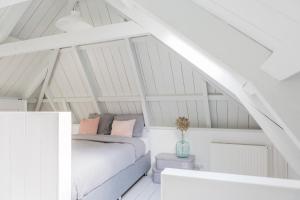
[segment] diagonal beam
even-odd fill
[[[205,81],[203,81],[202,86],[203,98],[203,102],[205,114],[206,120],[206,126],[207,128],[211,128],[211,117],[209,105],[209,99],[208,95],[207,82]]]
[[[46,50],[63,48],[82,45],[90,44],[108,41],[118,40],[130,37],[134,37],[146,35],[148,33],[134,22],[130,21],[131,22],[125,22],[103,26],[75,32],[64,33],[55,35],[26,40],[21,41],[12,43],[4,44],[0,46],[0,57],[29,53]]]
[[[58,60],[59,52],[60,50],[58,49],[51,52],[49,59],[49,63],[47,69],[47,74],[43,83],[42,87],[38,100],[35,110],[35,111],[39,111],[41,107],[42,102],[45,95],[46,90],[47,90],[50,79],[52,75],[53,70],[56,64],[57,58]]]
[[[43,69],[41,73],[37,76],[34,79],[31,84],[28,88],[24,93],[23,98],[26,99],[30,98],[32,95],[43,82],[47,74],[47,68],[46,68],[44,69]]]
[[[84,83],[86,86],[89,94],[92,98],[92,102],[94,106],[98,113],[102,113],[100,112],[102,111],[97,101],[96,95],[96,91],[94,91],[93,86],[92,79],[89,75],[88,70],[87,68],[91,66],[88,66],[88,63],[84,58],[80,51],[77,47],[72,47],[73,54],[75,59],[79,66],[80,74],[82,74]]]
[[[130,40],[130,39],[126,38],[125,41],[126,47],[128,51],[130,60],[132,64],[131,64],[134,74],[136,84],[138,88],[139,94],[141,98],[141,101],[144,118],[146,126],[146,127],[150,127],[149,114],[149,110],[147,106],[146,100],[145,87],[143,83],[143,78],[142,80],[141,74],[139,70],[139,66],[135,51],[135,50]]]
[[[58,110],[55,105],[53,100],[53,96],[51,95],[49,90],[46,90],[45,93],[46,98],[47,98],[50,105],[53,111],[56,111],[54,112],[58,111]]]

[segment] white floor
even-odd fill
[[[154,184],[151,179],[151,176],[146,176],[148,177],[144,177],[123,196],[122,200],[160,200],[160,185],[158,184]]]

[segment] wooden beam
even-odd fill
[[[97,113],[101,113],[101,109],[99,105],[96,97],[96,93],[93,89],[93,86],[90,78],[87,72],[87,62],[85,62],[83,57],[81,54],[80,50],[76,47],[72,47],[73,54],[76,62],[78,63],[79,67],[80,73],[83,77],[83,81],[86,86],[88,90],[89,95],[92,97],[92,102],[94,106],[95,110],[96,108]]]
[[[8,6],[13,6],[20,3],[30,2],[32,0],[1,0],[0,3],[0,9],[3,8],[10,7]]]
[[[32,95],[43,82],[43,81],[45,78],[47,74],[47,70],[49,69],[46,68],[44,69],[43,69],[41,73],[34,78],[34,79],[28,88],[24,93],[23,98],[26,99],[30,98]]]
[[[47,90],[50,79],[52,75],[53,70],[56,64],[57,59],[58,59],[60,49],[59,51],[59,49],[52,51],[49,57],[49,61],[47,69],[47,74],[43,83],[42,87],[38,100],[35,110],[35,111],[39,111],[41,107],[42,102],[45,95],[46,90]]]
[[[185,95],[187,96],[181,95],[170,95],[166,96],[162,95],[160,96],[145,96],[145,100],[146,102],[157,101],[203,101],[204,97],[201,95]],[[100,102],[140,102],[142,97],[138,96],[127,96],[129,97],[123,96],[114,96],[112,97],[96,97],[97,101]],[[63,102],[76,103],[84,103],[91,102],[93,101],[93,97],[58,97],[60,98],[55,98],[54,97],[53,102],[61,103]],[[210,100],[221,101],[227,101],[232,100],[228,97],[223,95],[208,95],[208,99]],[[37,99],[32,98],[27,101],[30,103],[36,103]],[[48,102],[49,104],[49,102],[46,98],[42,101],[46,103]]]
[[[211,128],[211,117],[209,105],[208,91],[207,86],[207,82],[203,81],[202,84],[203,100],[203,104],[205,113],[206,121],[206,126],[207,128]]]
[[[0,46],[0,57],[29,53],[33,52],[53,49],[57,49],[75,46],[84,45],[103,42],[108,41],[118,40],[130,37],[135,37],[140,36],[147,35],[147,32],[134,22],[130,21],[131,22],[126,22],[108,25],[93,28],[76,32],[71,32],[37,38],[33,39],[25,40],[17,42],[4,44]]]
[[[138,88],[139,94],[141,98],[141,102],[143,113],[144,118],[146,127],[150,127],[150,122],[149,113],[146,101],[145,87],[142,79],[141,74],[139,70],[139,65],[133,44],[131,43],[130,39],[126,38],[125,41],[126,46],[129,56],[131,62],[131,66],[134,74],[135,82]]]
[[[46,98],[47,98],[50,105],[53,110],[54,111],[58,111],[58,110],[55,105],[53,101],[53,97],[52,96],[48,90],[46,90],[45,93]]]
[[[117,97],[107,97],[101,96],[103,97],[99,97],[97,98],[99,102],[139,102],[141,101],[141,97],[139,96],[131,96],[125,97],[127,96]]]
[[[146,101],[201,101],[205,100],[205,96],[201,95],[170,95],[164,96],[166,95],[162,95],[158,96],[146,96]],[[226,96],[222,95],[208,95],[208,100],[222,100],[227,101],[225,100],[230,100],[230,98]]]

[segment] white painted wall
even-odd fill
[[[268,153],[269,155],[269,163],[268,175],[272,177],[276,177],[285,178],[288,176],[288,171],[286,162],[282,158],[279,153],[275,150],[264,133],[260,130],[247,130],[225,129],[189,129],[186,139],[189,141],[191,148],[191,154],[194,154],[196,156],[196,160],[197,166],[201,168],[201,170],[210,170],[210,143],[213,142],[238,143],[243,144],[248,144],[265,145],[269,147]],[[149,139],[151,152],[152,156],[152,161],[154,161],[155,155],[162,152],[175,153],[175,148],[176,142],[180,139],[180,135],[178,131],[174,128],[150,128],[146,133]],[[297,178],[291,174],[291,178]]]
[[[210,143],[213,142],[238,143],[243,144],[248,144],[263,145],[268,147],[268,155],[269,159],[268,164],[268,176],[281,178],[300,179],[300,177],[292,170],[288,166],[286,162],[261,130],[223,129],[212,129],[190,128],[186,137],[189,142],[191,147],[191,154],[195,154],[197,167],[203,170],[210,170]],[[180,139],[180,135],[176,128],[151,127],[144,131],[144,136],[148,141],[149,149],[151,150],[152,162],[154,162],[156,155],[160,153],[175,153],[175,148],[176,142]],[[72,124],[72,134],[79,134],[79,124]]]
[[[162,172],[161,194],[162,200],[171,200],[194,199],[224,200],[254,200],[252,199],[261,200],[265,200],[269,199],[276,200],[295,200],[299,199],[300,193],[300,181],[282,179],[278,179],[262,177],[258,177],[238,175],[204,172],[173,169],[168,169]]]
[[[69,113],[49,113],[11,112],[0,112],[0,125],[1,129],[0,136],[0,158],[1,162],[0,169],[0,187],[1,199],[10,200],[62,200],[71,199],[71,118]]]

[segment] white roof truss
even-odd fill
[[[37,104],[35,108],[35,111],[39,111],[41,107],[43,99],[47,90],[50,79],[51,79],[52,73],[55,67],[57,59],[59,55],[59,51],[61,50],[57,49],[59,50],[54,50],[49,56],[49,63],[47,69],[47,74],[43,82],[42,88],[40,92]],[[54,105],[52,102],[52,108],[53,106],[55,111],[56,110]]]
[[[64,33],[55,35],[32,39],[16,42],[0,45],[0,57],[10,56],[15,55],[29,53],[39,51],[63,48],[82,45],[97,43],[122,39],[146,35],[149,33],[134,22],[130,21],[131,22],[126,22],[98,27],[76,32]]]

